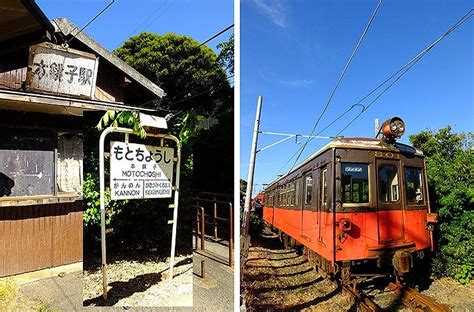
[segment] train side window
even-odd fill
[[[398,176],[397,167],[393,165],[381,165],[378,170],[379,194],[379,200],[386,202],[397,202],[399,199],[399,181]]]
[[[421,168],[409,167],[404,167],[405,187],[407,202],[410,203],[416,203],[418,204],[423,203],[423,189],[422,172]]]
[[[320,194],[321,204],[324,209],[323,210],[327,209],[326,208],[327,202],[327,167],[319,171],[321,172],[320,181],[320,186],[321,190]]]
[[[294,196],[295,200],[294,201],[295,206],[298,206],[299,202],[298,198],[299,196],[299,180],[297,180],[295,181]]]
[[[369,203],[369,189],[368,168],[368,164],[352,163],[344,163],[341,165],[342,173],[342,197],[343,203],[355,203],[359,204],[361,203],[365,204]]]
[[[295,202],[294,189],[295,191],[295,182],[291,182],[290,187],[290,205],[293,206],[294,206]]]
[[[311,204],[312,198],[312,193],[313,179],[311,175],[307,175],[305,179],[305,204]]]

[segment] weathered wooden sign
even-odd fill
[[[168,198],[172,196],[173,167],[174,149],[169,147],[162,147],[131,143],[111,141],[110,158],[110,178],[111,200],[150,198]]]
[[[59,94],[73,95],[82,97],[93,98],[96,84],[98,65],[98,58],[93,54],[48,43],[42,43],[30,47],[30,51],[27,74],[26,87],[31,90],[36,90]]]

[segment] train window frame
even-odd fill
[[[405,201],[407,205],[409,205],[422,206],[426,204],[426,196],[425,198],[426,191],[424,185],[425,181],[424,174],[424,168],[422,167],[412,166],[408,165],[404,165],[403,168],[403,182]],[[419,170],[419,174],[421,193],[421,201],[416,200],[409,200],[408,194],[407,179],[407,175],[406,173],[407,169],[412,169]]]
[[[314,180],[311,171],[311,173],[305,175],[304,182],[304,191],[305,189],[304,198],[304,202],[305,206],[308,206],[312,204],[313,196],[313,192]],[[308,192],[308,186],[311,186],[311,189],[309,193]],[[311,184],[308,184],[308,179],[311,179]],[[308,194],[310,195],[309,200],[308,202]]]
[[[399,166],[396,165],[391,163],[382,163],[378,165],[377,170],[377,181],[378,189],[377,187],[378,197],[378,201],[379,201],[385,204],[395,204],[399,203],[401,198],[400,189],[400,177]],[[381,182],[380,176],[380,172],[382,167],[391,167],[395,168],[396,172],[397,182],[397,190],[396,192],[397,196],[397,200],[386,200],[381,197],[382,195],[380,182]],[[393,185],[391,185],[392,187],[393,189]]]
[[[321,207],[320,211],[326,211],[328,206],[327,207],[328,195],[328,167],[327,165],[325,166],[320,168],[319,171],[319,200]]]
[[[358,165],[366,165],[367,167],[367,184],[368,182],[367,190],[368,194],[367,198],[367,202],[359,203],[349,202],[345,203],[345,202],[342,203],[342,207],[370,207],[371,199],[371,189],[372,185],[371,178],[371,167],[370,163],[366,162],[342,162],[341,165],[341,173],[342,171],[343,165],[347,164]],[[341,200],[345,199],[344,198],[344,187],[342,179],[342,175],[341,177],[341,185],[340,189],[341,195]]]
[[[294,201],[295,205],[293,206],[298,207],[299,203],[299,192],[300,180],[298,179],[296,180],[295,181],[294,197],[295,199]]]
[[[286,185],[285,183],[282,187],[281,192],[282,196],[281,199],[281,206],[286,206]]]

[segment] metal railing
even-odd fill
[[[228,256],[229,258],[228,265],[233,268],[233,243],[234,235],[233,231],[234,227],[233,220],[233,205],[231,201],[220,200],[219,198],[228,198],[232,200],[232,195],[207,192],[198,193],[198,197],[193,198],[193,204],[192,206],[195,211],[195,246],[196,250],[206,251],[205,244],[206,224],[213,226],[213,236],[214,240],[219,240],[219,226],[223,223],[228,224],[229,233]],[[224,208],[228,208],[228,218],[222,216],[219,212]],[[207,207],[210,213],[206,214],[206,209]],[[201,272],[203,272],[203,267],[201,267]],[[199,238],[201,242],[199,247]]]

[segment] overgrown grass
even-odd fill
[[[16,284],[13,278],[2,278],[4,279],[0,279],[0,310],[3,311],[7,310],[11,303],[15,301],[18,292]]]

